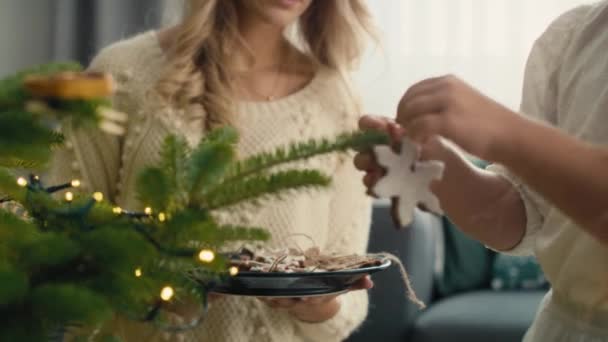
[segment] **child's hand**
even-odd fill
[[[451,140],[470,153],[487,160],[493,160],[492,155],[495,148],[507,141],[515,113],[484,95],[454,76],[446,76],[425,80],[411,87],[405,94],[401,100],[398,109],[397,121],[403,128],[409,138],[423,145],[431,138],[438,136],[442,136]]]

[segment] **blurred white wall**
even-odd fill
[[[381,32],[381,45],[367,55],[356,77],[366,105],[366,112],[393,116],[396,105],[402,93],[415,82],[427,77],[453,73],[465,79],[486,93],[513,108],[518,107],[525,60],[534,40],[554,18],[566,10],[590,0],[367,0]],[[76,58],[86,64],[95,51],[111,42],[156,25],[159,20],[162,6],[172,5],[173,10],[164,12],[165,20],[176,17],[181,0],[0,0],[0,77],[22,67],[57,59],[63,60]]]
[[[0,77],[11,73],[16,69],[44,62],[51,58],[53,40],[51,35],[53,24],[51,13],[52,3],[46,0],[0,0]]]
[[[590,1],[583,0],[367,0],[382,34],[381,46],[365,58],[361,69],[356,75],[360,90],[363,94],[367,113],[393,116],[400,96],[411,85],[424,78],[450,73],[460,76],[487,94],[513,108],[518,108],[525,61],[533,42],[556,17],[570,8]]]
[[[115,41],[145,30],[159,26],[162,6],[166,2],[179,0],[0,0],[0,77],[12,73],[16,70],[36,64],[57,60],[76,60],[86,65],[99,49]]]

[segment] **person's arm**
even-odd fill
[[[505,130],[510,133],[502,141],[492,145],[499,147],[490,153],[492,159],[505,166],[495,165],[491,168],[519,185],[519,189],[526,202],[526,209],[529,215],[528,230],[538,229],[550,206],[554,206],[581,224],[584,229],[597,230],[597,225],[601,225],[602,207],[597,197],[603,191],[606,199],[606,182],[602,188],[601,178],[602,168],[606,171],[606,149],[580,142],[553,127],[558,125],[558,88],[557,83],[563,52],[568,44],[574,28],[593,6],[584,5],[562,14],[535,43],[527,63],[520,111],[527,118],[513,115]],[[607,233],[601,231],[590,232],[601,241],[606,241]]]
[[[467,235],[489,247],[496,250],[510,250],[521,242],[526,230],[526,209],[518,189],[500,174],[482,169],[471,163],[453,144],[441,138],[433,138],[422,147],[421,154],[421,159],[434,159],[444,161],[445,169],[442,180],[432,184],[431,189],[438,197],[446,216]]]
[[[400,102],[397,121],[402,125],[406,135],[423,146],[431,144],[440,136],[447,138],[469,153],[492,162],[498,161],[492,152],[498,146],[512,144],[520,134],[527,134],[511,122],[525,120],[521,116],[487,97],[454,76],[448,76],[424,80],[409,89]],[[507,167],[496,163],[488,167],[489,173],[478,172],[481,176],[474,182],[465,182],[471,171],[459,171],[458,163],[451,162],[449,157],[438,156],[443,159],[448,159],[446,175],[443,185],[447,191],[438,190],[447,213],[464,230],[494,249],[516,254],[531,253],[537,232],[541,229],[550,204]],[[564,14],[555,20],[535,43],[527,63],[524,82],[521,110],[525,115],[550,124],[557,124],[558,82],[563,51],[568,45],[575,27],[588,12],[590,6],[582,6]],[[486,210],[479,211],[476,218],[474,211],[469,213],[466,207],[483,208],[484,201],[491,200],[493,195],[497,201],[485,204]],[[483,228],[490,234],[503,234],[487,239],[477,233]],[[543,174],[551,171],[544,168],[539,168],[535,171]],[[458,198],[450,198],[465,195],[458,204]],[[484,216],[491,216],[492,220],[485,220]],[[499,224],[497,229],[492,223]],[[518,243],[516,237],[522,238]],[[475,222],[482,223],[478,227]]]
[[[517,116],[513,116],[510,130],[515,135],[507,141],[495,144],[496,148],[489,155],[507,167],[530,187],[579,224],[589,233],[603,243],[608,244],[608,148],[588,144],[574,138],[552,127]]]
[[[438,197],[445,214],[467,235],[494,249],[501,250],[511,249],[521,241],[525,230],[526,222],[526,212],[519,193],[511,183],[498,174],[480,169],[471,164],[457,149],[454,145],[441,138],[433,138],[422,145],[421,154],[421,159],[441,160],[446,165],[442,180],[432,184],[432,190]],[[385,118],[367,116],[361,119],[360,124],[361,129],[384,131],[389,132],[395,140],[400,140],[404,133],[393,121]],[[358,168],[367,172],[363,182],[371,189],[379,178],[383,176],[384,171],[374,162],[372,154],[362,153],[355,158],[355,164]]]

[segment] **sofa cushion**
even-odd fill
[[[454,294],[476,290],[489,288],[492,271],[493,260],[495,253],[487,248],[479,242],[468,237],[448,219],[444,216],[443,221],[444,251],[444,264],[442,272],[437,275],[435,284],[438,298],[446,297]]]
[[[531,256],[515,256],[503,254],[496,255],[493,265],[491,288],[498,291],[511,290],[548,290],[549,284],[545,277],[543,272],[535,257]]]
[[[450,297],[435,303],[417,317],[412,331],[413,335],[410,341],[417,342],[431,341],[436,342],[452,341],[481,342],[491,341],[498,342],[517,342],[521,341],[527,329],[531,324],[536,313],[537,308],[544,295],[544,291],[518,292],[496,292],[488,290],[486,291],[477,291]]]

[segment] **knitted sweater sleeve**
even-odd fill
[[[49,183],[52,184],[66,182],[72,179],[80,179],[82,184],[82,190],[88,192],[102,192],[107,199],[113,201],[116,190],[121,160],[121,137],[108,134],[96,128],[86,127],[74,127],[70,125],[64,125],[61,130],[66,137],[66,142],[63,147],[54,152],[48,175]],[[120,74],[120,69],[121,51],[116,51],[110,46],[96,56],[89,67],[90,71],[107,72],[113,76],[116,82],[117,91],[112,99],[112,104],[115,109],[122,112],[128,113],[129,109],[126,105],[127,94],[124,90],[125,86]]]

